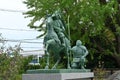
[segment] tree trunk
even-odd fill
[[[119,69],[120,67],[120,55],[119,54],[116,54],[112,55],[116,61],[118,65]]]
[[[100,4],[106,4],[106,0],[99,0]]]
[[[119,34],[116,38],[117,43],[116,47],[117,49],[117,53],[120,54],[120,36]]]

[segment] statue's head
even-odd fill
[[[58,10],[53,13],[55,14],[52,14],[53,19],[60,19],[61,18],[61,14],[59,10]]]
[[[47,14],[45,17],[45,19],[49,19],[47,18],[51,17],[51,14]]]
[[[76,41],[76,46],[78,46],[82,44],[83,43],[79,40]]]
[[[49,14],[47,14],[46,17],[46,22],[49,23],[53,21],[53,19],[51,15]]]

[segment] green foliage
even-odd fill
[[[67,23],[67,19],[69,15],[70,17],[70,23],[69,21],[70,25],[71,31],[74,32],[74,35],[73,35],[71,34],[72,37],[74,37],[75,35],[82,36],[82,34],[89,35],[94,35],[92,34],[96,35],[93,33],[98,33],[99,29],[102,29],[104,19],[103,16],[100,5],[98,1],[99,0],[93,0],[91,1],[87,0],[81,1],[73,0],[69,1],[63,0],[59,1],[59,0],[58,1],[54,0],[33,0],[35,1],[31,0],[27,0],[23,3],[27,4],[27,5],[30,10],[26,13],[27,15],[27,17],[33,17],[33,18],[29,25],[32,28],[38,28],[39,30],[43,30],[45,29],[41,26],[43,25],[35,26],[34,24],[35,22],[40,20],[40,19],[44,17],[48,14],[52,14],[55,10],[60,9],[62,11],[65,22]],[[83,36],[83,39],[87,39],[84,41],[88,40],[87,36]],[[75,38],[75,39],[73,38],[73,41],[76,40],[76,36]],[[96,27],[97,26],[99,27]],[[83,30],[85,31],[82,31]]]
[[[41,69],[41,66],[39,65],[27,65],[27,69],[29,70],[36,69]]]
[[[26,69],[26,64],[28,64],[29,60],[29,58],[25,58],[16,53],[14,53],[14,57],[11,57],[5,53],[1,53],[3,54],[0,54],[0,80],[21,80],[21,76],[22,78],[21,74],[26,71],[27,67]]]
[[[104,80],[105,74],[106,73],[104,69],[100,68],[96,68],[94,72],[95,72],[95,78],[93,79],[98,80]]]
[[[26,4],[29,10],[29,11],[25,13],[27,16],[28,17],[32,17],[32,19],[29,25],[32,29],[33,28],[46,32],[44,30],[43,24],[40,24],[37,26],[34,24],[42,18],[46,18],[44,17],[48,14],[51,14],[56,10],[60,9],[62,13],[62,17],[63,17],[66,24],[68,27],[68,17],[69,19],[69,24],[71,35],[71,43],[74,44],[75,44],[76,40],[80,39],[87,47],[89,51],[90,57],[91,55],[91,60],[96,59],[94,56],[96,54],[101,55],[96,58],[103,58],[100,56],[107,54],[114,56],[112,55],[115,54],[120,54],[120,40],[119,42],[120,34],[119,36],[120,32],[120,11],[118,7],[119,4],[118,4],[117,0],[110,0],[107,2],[104,1],[106,0],[26,0],[24,3]],[[119,62],[118,64],[120,65]]]
[[[41,24],[39,26],[35,26],[34,23],[44,17],[44,19],[47,14],[52,14],[55,10],[60,9],[62,11],[64,19],[67,25],[68,22],[67,21],[68,16],[70,16],[70,23],[69,21],[71,33],[75,33],[71,35],[73,42],[78,39],[80,39],[86,43],[90,43],[89,36],[95,36],[99,35],[104,28],[105,27],[105,23],[106,15],[111,15],[115,14],[116,10],[116,5],[114,9],[113,6],[113,5],[117,3],[114,0],[110,2],[106,5],[101,6],[99,2],[99,0],[80,0],[82,1],[76,0],[69,0],[71,1],[65,0],[60,0],[62,1],[56,0],[58,1],[54,0],[27,0],[23,3],[27,4],[27,5],[30,10],[27,12],[26,13],[27,17],[33,17],[33,18],[29,25],[32,28],[38,28],[38,30],[44,30],[44,29]],[[76,36],[81,36],[79,37],[74,37]]]

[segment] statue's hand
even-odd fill
[[[84,55],[83,57],[82,55],[81,59],[85,59]]]
[[[65,44],[62,44],[63,47],[65,47]]]

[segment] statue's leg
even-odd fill
[[[69,56],[68,55],[68,59],[67,68],[70,69],[71,69],[70,64]]]
[[[56,68],[59,63],[61,59],[60,57],[55,64],[52,68],[52,69],[56,69]]]
[[[47,57],[47,61],[46,64],[45,69],[49,69],[49,58],[50,56],[48,51],[47,50],[48,45],[46,45],[46,51],[45,52]]]
[[[69,69],[71,69],[70,64],[70,55],[68,51],[68,48],[67,50],[67,58],[68,56],[67,67]]]
[[[84,61],[85,63],[85,59],[81,59],[80,63],[81,61],[80,66],[81,64],[81,69],[85,69],[84,66],[85,66]]]
[[[46,64],[45,69],[49,69],[49,54],[47,54],[47,60]]]

